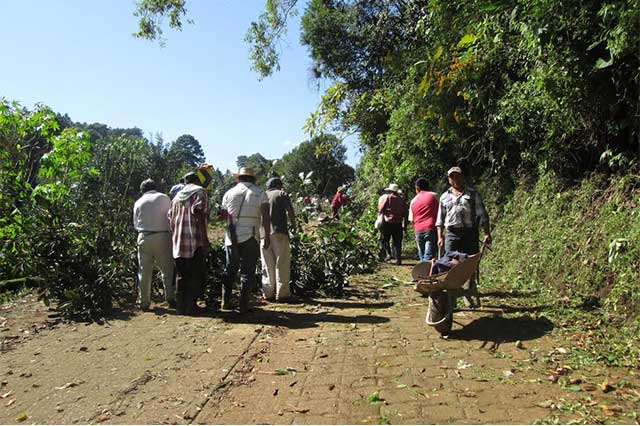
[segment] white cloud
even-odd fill
[[[284,141],[283,144],[284,147],[288,147],[293,145],[293,142],[292,141],[287,139],[287,140]]]

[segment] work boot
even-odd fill
[[[249,309],[250,294],[250,290],[247,288],[243,288],[240,293],[239,308],[239,312],[242,314],[246,313]]]

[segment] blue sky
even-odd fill
[[[187,7],[195,25],[185,25],[182,32],[165,29],[166,45],[163,49],[156,43],[136,39],[130,35],[137,29],[134,0],[89,1],[85,0],[44,1],[43,0],[3,1],[0,17],[0,38],[3,42],[0,77],[0,95],[30,108],[37,102],[41,102],[79,122],[101,122],[113,127],[140,127],[146,134],[160,132],[168,142],[183,134],[191,134],[200,141],[209,162],[223,170],[235,168],[235,157],[259,152],[268,158],[279,158],[306,137],[302,128],[309,113],[314,110],[321,95],[309,72],[311,62],[304,47],[299,44],[299,17],[293,21],[282,47],[281,71],[259,82],[257,73],[250,70],[248,45],[243,41],[246,30],[262,11],[265,0],[187,0]],[[357,161],[357,147],[353,140],[347,143],[350,165]]]

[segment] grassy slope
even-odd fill
[[[640,354],[638,334],[640,328],[640,176],[630,175],[609,181],[597,175],[586,180],[578,187],[559,193],[552,178],[546,177],[526,189],[524,184],[515,191],[494,231],[494,248],[483,264],[484,286],[517,292],[532,292],[537,302],[544,307],[541,314],[550,317],[561,330],[571,334],[577,360],[584,362],[602,361],[610,364],[640,367]]]

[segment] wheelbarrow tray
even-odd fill
[[[430,275],[434,260],[419,263],[412,271],[412,276],[415,282],[414,290],[423,294],[435,291],[448,290],[455,290],[459,289],[475,274],[478,269],[482,253],[477,253],[463,260],[446,272],[434,275]]]

